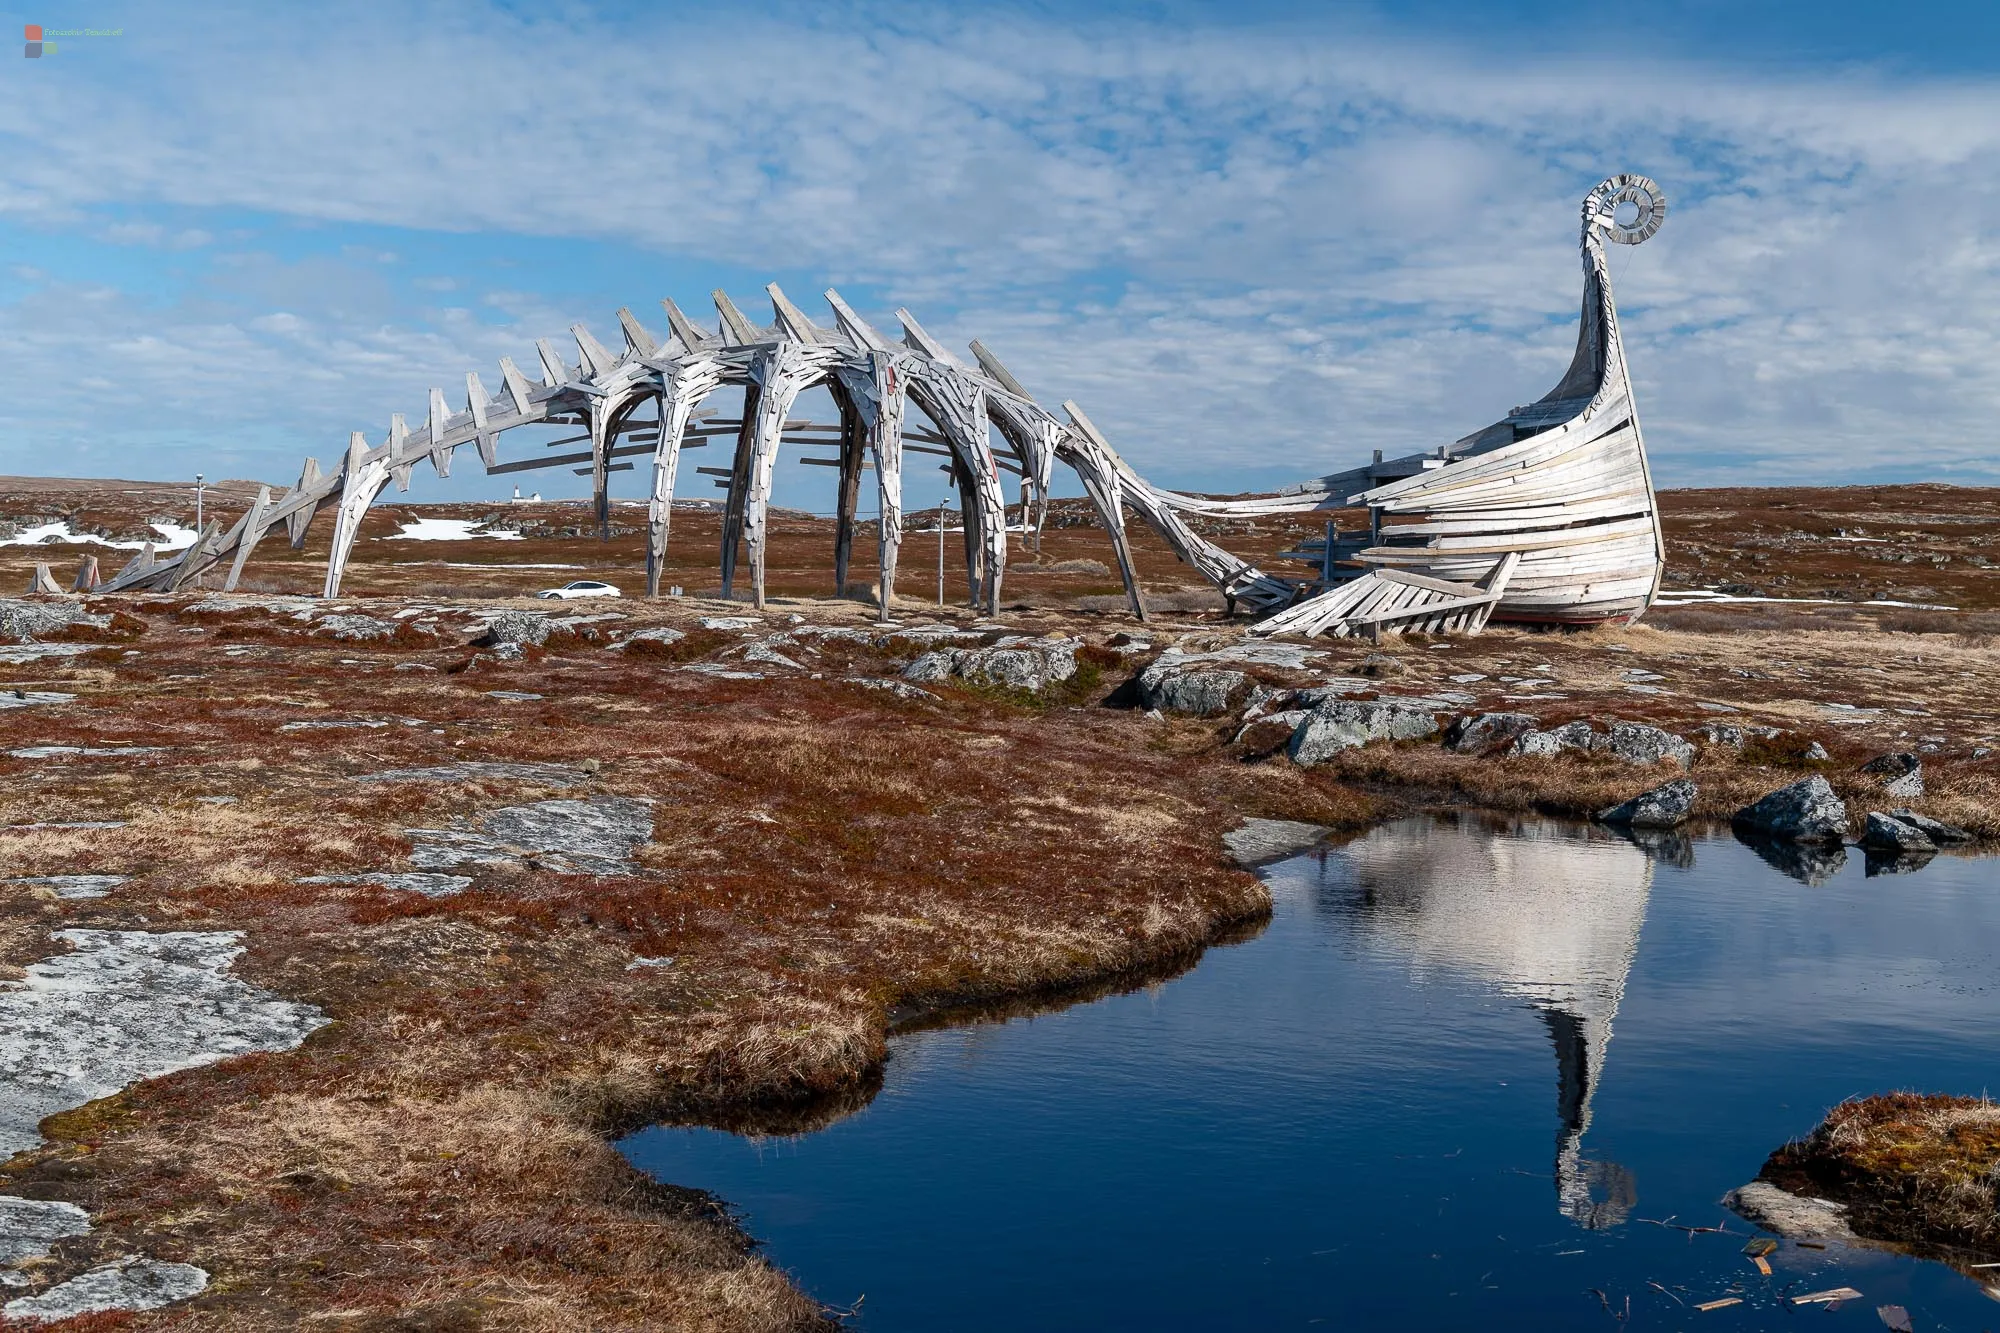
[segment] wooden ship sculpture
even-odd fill
[[[941,455],[961,494],[969,598],[989,613],[999,610],[1010,533],[1003,473],[1020,482],[1020,529],[1040,532],[1057,462],[1076,473],[1111,542],[1133,615],[1147,618],[1125,521],[1129,509],[1238,608],[1266,615],[1259,632],[1374,636],[1411,630],[1476,632],[1490,619],[1579,623],[1640,616],[1658,590],[1664,551],[1607,270],[1605,243],[1638,244],[1656,232],[1667,207],[1658,186],[1640,176],[1616,176],[1591,190],[1581,210],[1585,291],[1577,349],[1568,373],[1551,393],[1482,430],[1429,453],[1375,462],[1270,496],[1219,500],[1156,488],[1133,471],[1074,402],[1050,412],[976,339],[966,360],[950,352],[900,309],[901,343],[890,342],[829,289],[830,325],[816,324],[771,284],[772,323],[757,325],[717,290],[717,328],[700,327],[670,300],[662,302],[669,332],[661,339],[621,308],[622,349],[613,350],[580,324],[571,327],[577,361],[541,339],[539,381],[503,358],[497,393],[468,373],[460,411],[435,387],[415,429],[398,413],[380,444],[354,432],[342,459],[328,471],[307,458],[297,483],[279,498],[264,490],[230,528],[213,522],[171,560],[144,551],[97,590],[175,590],[226,564],[224,591],[234,590],[258,542],[281,523],[295,549],[322,510],[334,523],[322,595],[338,596],[362,518],[391,480],[404,490],[419,463],[447,477],[455,452],[470,445],[489,475],[565,466],[590,477],[600,536],[610,538],[609,475],[651,456],[646,594],[659,595],[683,451],[733,438],[731,466],[699,469],[724,490],[721,586],[732,597],[744,561],[751,601],[762,607],[772,477],[781,446],[833,451],[807,460],[839,468],[833,560],[835,590],[847,589],[863,472],[874,471],[879,503],[879,606],[892,605],[903,524],[904,455]],[[1365,504],[1371,517],[1366,540],[1329,534],[1318,579],[1271,575],[1198,535],[1185,516],[1239,517],[1327,510]],[[500,461],[500,435],[522,426],[573,426],[576,451]],[[837,424],[792,418],[800,393],[823,385],[839,409]],[[744,392],[741,417],[725,421],[701,409],[709,395],[733,386]]]

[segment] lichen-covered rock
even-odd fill
[[[1457,718],[1446,731],[1443,747],[1455,753],[1477,754],[1499,745],[1511,742],[1537,728],[1537,720],[1533,715],[1515,712],[1489,712]]]
[[[511,780],[529,782],[542,786],[559,788],[581,785],[588,780],[586,774],[570,766],[540,762],[506,762],[469,761],[455,764],[386,770],[356,775],[353,780],[363,782],[412,782],[453,783],[473,781]]]
[[[0,994],[0,1154],[10,1155],[40,1143],[38,1127],[44,1117],[120,1091],[136,1081],[250,1052],[288,1050],[329,1020],[315,1007],[283,1000],[230,974],[229,967],[242,952],[240,932],[159,932],[71,929],[55,933],[72,951],[29,965],[24,982]]]
[[[1923,796],[1925,791],[1922,762],[1918,754],[1907,752],[1884,754],[1861,765],[1861,773],[1882,779],[1884,794],[1903,799],[1913,799]]]
[[[71,693],[51,691],[32,691],[19,688],[0,689],[0,710],[4,710],[44,705],[74,702],[76,696]]]
[[[1913,824],[1882,812],[1870,811],[1866,815],[1860,842],[1863,847],[1873,851],[1894,853],[1929,852],[1936,850],[1937,844],[1922,830]]]
[[[625,650],[638,643],[656,643],[664,645],[675,643],[687,637],[684,632],[670,627],[661,626],[636,631],[624,637],[614,646],[616,650]]]
[[[490,811],[479,818],[477,829],[406,829],[413,842],[410,864],[419,871],[442,871],[466,864],[528,864],[557,873],[623,875],[632,873],[631,852],[651,839],[654,825],[651,803],[617,796],[580,800],[554,800]]]
[[[1436,735],[1439,729],[1435,714],[1427,710],[1396,699],[1369,701],[1331,700],[1316,707],[1297,727],[1287,749],[1293,762],[1306,767],[1322,762],[1341,750],[1355,748],[1380,740],[1417,740]]]
[[[1532,730],[1519,735],[1509,747],[1507,753],[1518,756],[1553,756],[1568,751],[1591,751],[1601,738],[1587,721],[1578,720],[1550,730]]]
[[[0,601],[0,639],[27,640],[36,635],[55,633],[79,624],[100,628],[110,625],[110,617],[90,614],[80,604],[68,601],[32,602],[7,599]]]
[[[1967,843],[1975,840],[1973,834],[1963,829],[1946,824],[1907,808],[1899,808],[1890,812],[1894,818],[1919,830],[1935,844],[1941,846]]]
[[[1729,1192],[1721,1202],[1745,1219],[1780,1236],[1793,1239],[1844,1239],[1853,1237],[1844,1205],[1821,1199],[1792,1194],[1767,1181],[1759,1180]]]
[[[208,1286],[209,1275],[198,1267],[135,1256],[85,1273],[38,1294],[9,1301],[0,1311],[14,1319],[59,1320],[96,1312],[152,1310],[197,1295]]]
[[[1709,720],[1695,728],[1695,735],[1707,743],[1741,750],[1751,739],[1771,739],[1781,734],[1779,728],[1745,723],[1731,723]]]
[[[321,617],[313,624],[312,633],[344,641],[364,641],[390,638],[397,632],[398,626],[396,622],[361,614],[332,614]]]
[[[742,661],[778,666],[795,670],[804,670],[801,664],[777,649],[771,642],[758,642],[750,645],[741,652]]]
[[[934,682],[953,677],[1037,693],[1048,686],[1070,679],[1076,672],[1076,640],[1056,638],[1036,639],[1017,637],[984,648],[948,648],[933,650],[918,657],[902,674],[907,681]]]
[[[1315,846],[1324,838],[1328,831],[1324,826],[1298,821],[1246,818],[1237,828],[1224,834],[1223,841],[1231,857],[1239,865],[1247,868],[1290,856]]]
[[[1839,843],[1847,837],[1849,822],[1844,805],[1823,776],[1815,775],[1777,790],[1736,812],[1732,821],[1739,826],[1776,838],[1803,843]]]
[[[1145,708],[1202,717],[1218,716],[1231,710],[1252,688],[1252,679],[1239,670],[1189,667],[1171,654],[1146,667],[1139,677],[1138,692]]]
[[[0,1286],[26,1286],[31,1279],[17,1269],[23,1262],[47,1256],[57,1240],[89,1233],[91,1226],[88,1214],[81,1207],[67,1202],[35,1200],[11,1196],[0,1196]]]
[[[487,617],[484,634],[477,641],[483,646],[494,647],[510,644],[540,645],[546,642],[555,627],[548,616],[535,612],[516,610],[502,610]]]
[[[1638,828],[1673,828],[1685,822],[1689,816],[1698,793],[1696,785],[1691,779],[1676,779],[1599,813],[1597,817],[1601,822],[1628,825]]]
[[[1695,751],[1691,743],[1674,734],[1650,725],[1614,720],[1605,736],[1595,741],[1593,747],[1636,765],[1649,765],[1671,760],[1685,768],[1693,762]]]

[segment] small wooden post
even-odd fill
[[[102,581],[99,569],[98,558],[94,555],[84,555],[71,590],[77,592],[88,592],[97,588]]]
[[[28,594],[60,594],[62,590],[53,578],[49,565],[45,562],[37,562],[28,590]]]

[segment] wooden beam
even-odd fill
[[[716,341],[715,337],[706,333],[692,322],[670,298],[662,298],[661,304],[666,314],[672,331],[689,351],[697,350],[709,343]]]
[[[772,301],[777,328],[783,335],[806,345],[818,345],[821,341],[811,321],[786,297],[774,281],[766,286],[766,291]]]
[[[746,346],[763,341],[759,331],[735,306],[725,291],[719,288],[711,291],[711,298],[716,308],[722,324],[725,342],[731,345]]]
[[[866,350],[885,352],[889,351],[889,344],[864,320],[853,311],[834,289],[829,288],[822,294],[835,314],[836,322],[841,331],[860,347]]]
[[[589,370],[593,378],[607,376],[617,367],[620,359],[609,351],[581,322],[569,326],[583,358],[583,368]]]

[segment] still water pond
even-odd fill
[[[1211,950],[1188,974],[1157,986],[1040,1015],[897,1037],[883,1092],[864,1110],[805,1137],[750,1139],[715,1131],[656,1127],[624,1143],[631,1160],[664,1180],[708,1188],[734,1203],[775,1260],[821,1301],[862,1307],[856,1326],[874,1333],[1024,1330],[1396,1328],[1529,1329],[1879,1327],[1877,1305],[1905,1305],[1919,1330],[2000,1328],[2000,1305],[1951,1268],[1880,1251],[1780,1249],[1763,1279],[1739,1252],[1752,1228],[1718,1206],[1725,1191],[1753,1178],[1768,1152],[1848,1095],[1899,1088],[1979,1092],[1993,1082],[2000,1042],[2000,887],[1992,860],[1940,857],[1910,873],[1868,875],[1861,859],[1776,866],[1725,836],[1670,840],[1647,849],[1599,829],[1473,819],[1407,820],[1267,868],[1276,915],[1252,940]],[[1786,1296],[1846,1284],[1866,1295],[1837,1309],[1792,1308]],[[1652,1223],[1727,1224],[1736,1235],[1691,1235]],[[1703,1315],[1688,1306],[1733,1293],[1745,1304]]]

